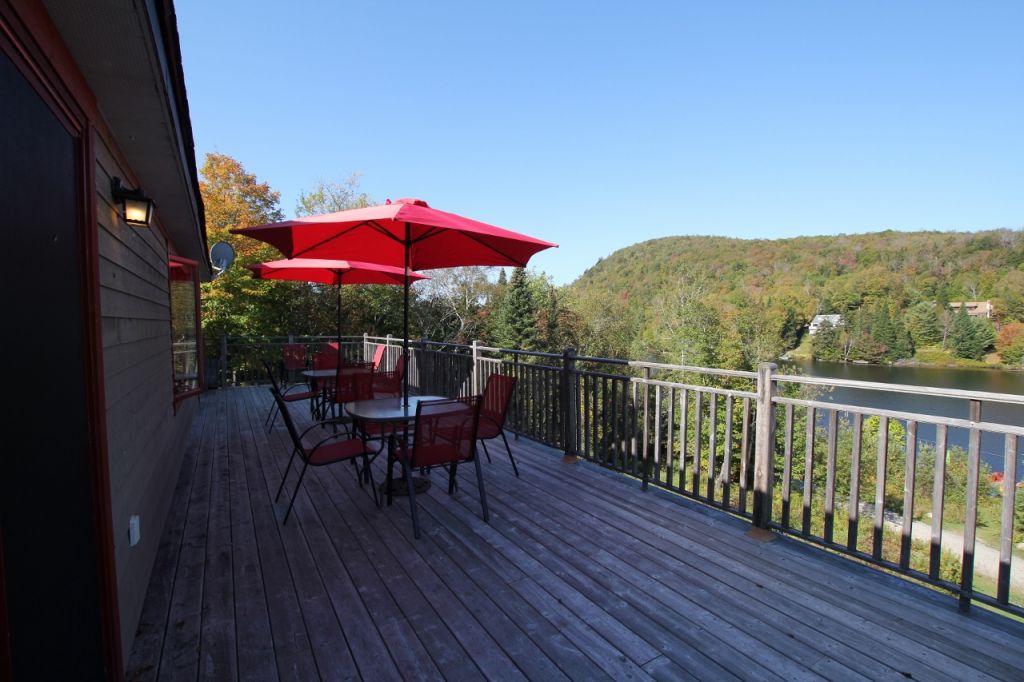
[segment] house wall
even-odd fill
[[[124,224],[110,198],[110,177],[131,178],[102,137],[96,140],[95,188],[99,254],[100,294],[108,456],[122,648],[127,661],[142,608],[164,523],[167,516],[183,456],[184,442],[199,400],[197,396],[178,402],[176,411],[172,381],[167,239],[159,228],[139,229]],[[140,515],[141,535],[138,545],[129,547],[129,517],[134,514]]]

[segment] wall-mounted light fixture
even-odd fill
[[[153,200],[147,197],[141,189],[130,190],[122,186],[120,177],[111,177],[111,192],[113,199],[121,204],[121,213],[126,223],[135,227],[149,227],[151,221],[154,204]]]

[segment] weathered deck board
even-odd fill
[[[308,472],[287,527],[281,521],[297,476],[293,469],[280,502],[273,501],[291,449],[280,422],[269,435],[260,426],[270,400],[265,388],[207,392],[193,430],[129,668],[130,679],[549,679],[1019,679],[1024,673],[1024,625],[981,609],[960,616],[955,599],[783,538],[763,544],[746,536],[747,523],[659,491],[641,492],[637,482],[584,463],[565,463],[558,453],[525,441],[513,444],[522,478],[515,478],[506,456],[484,465],[492,522],[483,523],[473,467],[460,468],[457,494],[449,497],[438,473],[430,492],[418,498],[423,539],[413,540],[408,500],[397,497],[393,507],[378,509],[347,463]],[[301,424],[309,421],[299,405],[293,413]],[[378,482],[384,476],[382,458],[374,466]]]

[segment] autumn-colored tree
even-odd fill
[[[1020,365],[1024,364],[1024,323],[1018,322],[1014,322],[1003,326],[999,333],[996,343],[996,348],[1003,362],[1010,365]]]
[[[226,241],[234,247],[237,257],[234,266],[211,282],[202,284],[204,333],[208,339],[224,335],[265,335],[282,333],[287,321],[280,318],[281,311],[275,304],[274,292],[281,289],[285,283],[254,280],[244,265],[280,258],[280,254],[274,248],[259,241],[231,234],[228,230],[280,220],[282,215],[278,205],[280,195],[266,183],[259,182],[254,174],[248,173],[240,162],[224,154],[215,153],[207,155],[200,171],[200,189],[205,208],[208,237],[211,243]]]

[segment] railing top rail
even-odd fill
[[[734,397],[757,399],[757,393],[750,391],[746,391],[683,383],[658,380],[648,380],[641,377],[630,377],[629,380],[633,383],[670,388],[690,390],[703,393],[712,393]]]
[[[898,384],[794,375],[773,375],[773,380],[798,384],[833,386],[878,391],[926,395],[930,396],[1024,405],[1024,395],[1009,394],[923,386]]]
[[[990,422],[976,422],[966,419],[882,409],[873,407],[858,406],[836,403],[775,396],[771,401],[776,404],[802,406],[870,416],[883,416],[892,419],[910,421],[990,432],[1006,434],[1024,437],[1024,427],[1007,424]]]
[[[710,368],[641,361],[627,361],[629,366],[634,367],[698,373],[703,374],[709,374],[719,376],[736,377],[745,379],[756,380],[758,376],[756,372]]]
[[[561,358],[563,354],[557,353],[535,351],[526,351],[478,345],[476,347],[478,351],[493,352],[534,357],[553,358]]]

